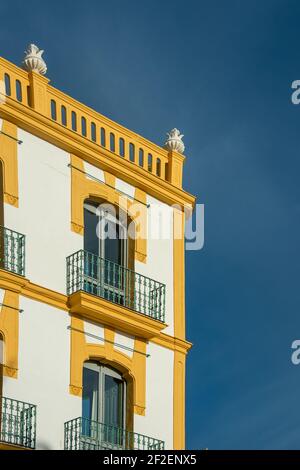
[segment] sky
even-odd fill
[[[185,0],[137,0],[41,1],[0,0],[0,55],[19,65],[27,44],[33,42],[44,49],[50,83],[107,116],[159,144],[163,144],[166,131],[178,127],[184,135],[186,161],[184,172],[184,188],[197,196],[198,202],[205,205],[205,244],[202,250],[186,252],[186,298],[187,338],[194,343],[187,362],[187,394],[186,407],[187,447],[191,449],[300,449],[300,367],[291,363],[291,343],[300,337],[300,265],[299,261],[300,219],[300,107],[291,103],[291,83],[300,78],[300,2],[292,0]]]

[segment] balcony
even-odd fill
[[[110,261],[83,250],[80,250],[67,258],[67,294],[71,295],[79,291],[83,291],[102,298],[114,303],[133,310],[150,318],[161,322],[165,322],[165,292],[166,288],[164,284],[130,270]]]
[[[23,276],[25,275],[25,236],[19,233],[4,227],[0,226],[0,268],[13,273]]]
[[[0,444],[6,444],[14,446],[19,446],[31,449],[35,449],[36,441],[36,406],[31,404],[8,398],[2,397],[0,412]]]
[[[164,442],[141,434],[136,433],[117,427],[82,418],[77,418],[65,423],[65,429],[64,446],[65,450],[164,450]]]

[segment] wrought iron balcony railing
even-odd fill
[[[0,442],[23,447],[34,449],[36,444],[36,406],[31,404],[8,398],[2,397],[0,400]]]
[[[25,236],[19,233],[4,227],[0,226],[0,268],[4,269],[11,272],[24,276],[25,274]]]
[[[83,250],[80,250],[67,258],[67,291],[68,295],[81,290],[98,296],[146,315],[156,320],[164,322],[165,318],[165,294],[166,286],[163,284],[96,255]]]
[[[82,418],[77,418],[65,423],[64,446],[65,450],[164,450],[164,443],[163,441],[117,427]]]

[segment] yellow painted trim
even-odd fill
[[[184,212],[177,208],[173,208],[173,282],[174,304],[174,335],[176,338],[185,339],[185,261],[184,248],[185,250],[184,242],[185,220]]]
[[[137,383],[135,394],[134,410],[136,414],[144,416],[146,408],[146,344],[145,340],[137,337],[135,339],[134,346],[135,352],[134,350],[132,361],[132,372],[134,376]],[[138,350],[142,354],[137,353]]]
[[[49,79],[35,72],[28,73],[28,75],[30,90],[30,106],[35,109],[39,113],[43,115],[47,115],[48,111],[48,103],[47,90],[47,86],[49,82]]]
[[[148,232],[147,234],[148,226],[148,210],[146,206],[147,202],[147,196],[146,192],[139,189],[140,188],[135,188],[135,201],[128,200],[128,211],[129,215],[135,224],[135,259],[141,262],[146,263],[147,259],[147,240]]]
[[[187,355],[188,351],[193,347],[192,343],[185,340],[180,339],[161,332],[158,336],[151,338],[151,342],[158,345],[171,350],[180,352]]]
[[[22,289],[30,282],[27,279],[14,273],[11,273],[5,270],[1,269],[0,270],[0,288],[4,289],[8,289],[14,292],[21,293]]]
[[[49,85],[48,79],[34,72],[28,73],[0,57],[0,80],[3,80],[5,72],[9,74],[11,82],[11,96],[6,98],[6,102],[2,107],[7,109],[12,102],[16,105],[21,105],[29,115],[29,111],[36,113],[39,119],[45,118],[52,122],[50,106],[52,100],[56,105],[56,124],[73,134],[73,138],[80,137],[86,142],[86,146],[92,144],[100,149],[100,129],[104,129],[106,136],[106,145],[108,146],[111,134],[115,139],[114,152],[109,152],[114,156],[115,160],[119,160],[119,166],[122,166],[122,161],[131,166],[133,173],[139,166],[139,150],[143,152],[143,161],[141,169],[146,176],[150,175],[156,179],[158,185],[168,179],[172,185],[181,189],[182,171],[182,159],[174,158],[163,148],[155,144],[77,101],[60,91]],[[21,103],[16,97],[15,80],[20,80],[22,91]],[[85,119],[86,125],[86,135],[82,138],[80,122],[81,117]],[[71,115],[74,111],[77,117],[77,130],[73,131]],[[65,107],[66,121],[62,123],[61,108]],[[133,144],[135,156],[132,162],[129,148]],[[123,140],[124,148],[122,158],[120,154],[120,139]],[[91,135],[91,123],[97,131],[95,136]],[[148,166],[148,155],[151,155],[152,164]],[[157,176],[157,167],[159,163],[161,173]],[[174,178],[178,171],[181,171],[179,178]],[[35,133],[31,126],[30,133]],[[77,150],[70,153],[78,154]]]
[[[185,157],[181,154],[178,153],[174,151],[170,151],[168,155],[169,161],[169,179],[172,184],[180,188],[182,187],[183,165],[185,161]]]
[[[28,448],[15,445],[11,444],[4,443],[0,442],[0,451],[16,451],[21,450],[19,451],[28,450],[34,450]]]
[[[179,188],[147,171],[143,168],[129,161],[118,156],[106,148],[100,146],[76,133],[64,126],[54,121],[19,102],[7,97],[5,103],[0,105],[0,116],[28,132],[62,149],[71,154],[76,155],[83,160],[110,173],[136,187],[144,191],[161,201],[171,205],[176,204],[187,207],[193,207],[195,202],[195,197]]]
[[[79,314],[87,319],[105,324],[122,331],[148,339],[158,335],[167,325],[157,321],[149,317],[117,304],[109,302],[102,298],[91,295],[82,291],[79,291],[69,296],[69,303],[70,313]]]
[[[115,190],[115,176],[104,170],[104,176],[106,185],[91,179],[84,173],[84,164],[82,160],[75,155],[70,155],[71,171],[71,230],[80,235],[84,235],[84,201],[89,198],[101,201],[104,201],[121,208],[127,213],[133,223],[137,223],[135,230],[135,238],[134,242],[135,248],[135,259],[146,263],[147,251],[147,207],[135,201],[131,201]],[[136,188],[135,194],[136,200],[146,203],[146,193]]]
[[[113,187],[107,186],[87,177],[84,172],[84,164],[82,160],[75,155],[70,155],[71,171],[71,229],[83,235],[84,231],[84,201],[89,198],[94,198],[101,201],[104,200],[112,204],[118,204],[119,194],[114,189],[115,181],[115,177],[107,172],[104,172],[105,178],[105,182]]]
[[[17,378],[18,374],[18,362],[19,340],[19,293],[6,290],[4,296],[3,305],[1,306],[0,321],[0,334],[2,335],[4,343],[4,356],[3,375],[13,378]]]
[[[111,187],[110,189],[115,188],[115,183],[116,177],[110,173],[106,171],[104,171],[104,174],[105,184]],[[114,197],[113,198],[114,200]]]
[[[174,397],[173,406],[173,448],[176,450],[181,450],[185,449],[185,370],[186,356],[183,352],[175,351],[174,354],[174,367],[173,372],[174,376],[173,385],[173,393]]]
[[[185,264],[184,243],[185,219],[184,212],[177,208],[173,208],[173,285],[174,307],[174,336],[180,340],[185,341]],[[173,443],[174,449],[185,449],[185,362],[186,354],[176,348],[174,352],[174,378],[173,401]]]
[[[132,380],[133,388],[133,397],[128,397],[133,404],[133,409],[136,414],[144,415],[146,406],[146,356],[137,351],[146,353],[146,340],[135,337],[134,348],[134,352],[132,358],[115,349],[114,347],[115,329],[107,326],[104,327],[104,335],[105,341],[103,345],[93,344],[87,342],[84,334],[84,319],[75,314],[71,316],[71,340],[70,375],[70,383],[69,392],[76,396],[82,396],[82,374],[84,362],[88,360],[97,360],[111,365],[117,369],[123,374],[125,379]]]
[[[0,159],[3,165],[4,195],[4,201],[8,204],[18,207],[19,196],[18,187],[18,161],[17,148],[18,144],[16,140],[17,138],[17,126],[6,120],[3,120],[2,126],[2,130],[5,134],[0,133]],[[9,136],[14,138],[7,137]]]
[[[29,281],[23,288],[21,292],[23,296],[27,297],[39,302],[45,303],[53,307],[63,310],[68,311],[68,296],[38,285]],[[0,276],[0,284],[1,282],[1,274]]]
[[[11,291],[16,292],[24,296],[40,302],[48,304],[52,306],[63,310],[68,311],[68,306],[67,304],[68,298],[66,295],[53,291],[49,289],[30,282],[29,280],[23,277],[13,273],[0,269],[0,288],[7,289]]]

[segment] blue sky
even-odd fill
[[[158,143],[163,143],[166,131],[176,126],[185,134],[186,156],[184,183],[186,189],[197,195],[198,201],[205,204],[205,247],[200,252],[187,252],[187,336],[195,345],[188,358],[187,381],[187,443],[189,448],[229,449],[300,448],[300,366],[293,366],[290,360],[292,340],[300,338],[299,242],[300,238],[300,107],[291,104],[291,82],[300,78],[299,29],[300,3],[292,0],[208,0],[94,1],[3,1],[1,2],[0,55],[16,63],[20,62],[26,45],[32,41],[45,50],[49,77],[54,85],[106,115]]]

